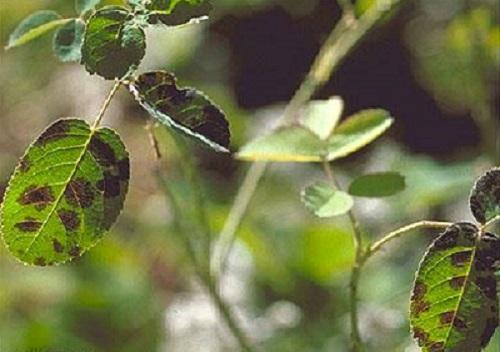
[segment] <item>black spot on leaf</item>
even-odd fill
[[[487,320],[486,325],[483,332],[481,336],[481,346],[485,347],[488,343],[493,335],[499,323],[499,319],[497,318],[491,318]]]
[[[123,159],[118,162],[117,168],[118,166],[119,176],[120,180],[127,181],[129,180],[130,176],[130,162],[129,158],[125,158]]]
[[[18,200],[19,203],[23,205],[36,205],[38,209],[42,209],[51,203],[55,201],[55,198],[52,191],[52,188],[48,186],[39,187],[35,185],[31,185],[26,189]]]
[[[20,162],[19,166],[19,170],[24,173],[30,170],[31,164],[27,156],[25,156]]]
[[[67,231],[70,232],[75,230],[79,228],[80,223],[79,214],[71,210],[59,210],[58,213],[59,218],[62,223]]]
[[[70,256],[75,257],[79,256],[81,252],[81,248],[79,246],[75,245],[70,248],[69,252],[68,252]]]
[[[459,267],[461,267],[469,263],[471,258],[472,252],[472,251],[468,250],[470,251],[464,251],[455,253],[451,256],[451,260],[453,265]]]
[[[451,279],[449,282],[450,287],[456,290],[460,290],[463,286],[465,282],[466,278],[465,276],[459,276]]]
[[[64,194],[66,199],[68,203],[74,206],[78,206],[82,208],[86,208],[90,207],[93,203],[95,195],[94,190],[90,182],[82,178],[77,178],[77,179],[70,181],[66,189]]]
[[[422,300],[427,290],[427,285],[424,283],[420,281],[416,281],[415,284],[413,293],[412,300]]]
[[[46,264],[46,259],[42,257],[38,257],[34,260],[34,264],[38,266],[46,266],[47,262]]]
[[[445,351],[444,347],[444,343],[442,342],[434,342],[436,343],[432,343],[429,347],[429,351],[432,352],[443,352]]]
[[[52,242],[53,246],[55,252],[60,253],[62,253],[64,251],[64,247],[58,240],[54,238]]]
[[[66,120],[60,120],[52,125],[41,134],[35,143],[35,145],[43,146],[50,142],[60,139],[64,138],[70,130],[70,121]]]
[[[19,229],[20,231],[25,232],[36,232],[42,225],[42,223],[33,218],[26,218],[24,221],[16,224],[15,227]]]
[[[480,277],[476,278],[475,282],[481,290],[485,296],[492,300],[496,300],[497,299],[496,288],[496,281],[494,276],[489,276],[485,277]]]
[[[417,339],[419,345],[422,346],[426,344],[429,338],[429,334],[424,331],[423,329],[419,328],[415,328],[414,331],[413,335],[415,339]]]
[[[447,325],[451,324],[454,318],[455,314],[455,312],[453,311],[449,311],[442,313],[439,316],[441,325]]]
[[[116,163],[116,157],[114,151],[111,146],[103,141],[99,138],[94,135],[91,140],[89,147],[89,151],[100,165],[104,167],[108,167]]]
[[[464,320],[458,317],[455,317],[454,321],[453,319],[453,326],[458,329],[460,330],[464,330],[467,329],[467,325]]]

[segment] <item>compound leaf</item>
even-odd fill
[[[6,48],[7,49],[23,45],[35,39],[53,29],[69,21],[68,19],[62,19],[60,15],[56,12],[47,10],[39,11],[32,14],[23,20],[10,35],[8,44]]]
[[[129,161],[128,154],[118,135],[113,130],[106,128],[91,129],[85,121],[76,119],[63,119],[56,122],[46,129],[28,149],[18,165],[10,181],[0,212],[1,231],[8,250],[18,259],[25,263],[40,266],[58,264],[79,256],[97,243],[115,221],[123,205],[128,187],[129,173]]]
[[[149,12],[149,22],[152,24],[156,24],[161,23],[170,26],[182,25],[191,21],[208,16],[208,15],[212,8],[211,3],[207,0],[150,0],[146,2],[146,8]]]
[[[456,223],[447,228],[430,246],[420,265],[414,285],[410,308],[410,320],[414,337],[425,352],[445,351],[462,352],[475,352],[486,346],[498,325],[499,312],[496,281],[494,273],[494,264],[500,260],[500,239],[492,234],[486,233],[482,235],[475,225],[468,223]]]
[[[75,8],[77,12],[77,13],[82,14],[94,9],[101,1],[102,0],[75,0]]]
[[[301,121],[302,125],[310,130],[317,135],[320,139],[324,140],[330,137],[341,116],[343,108],[343,100],[339,97],[333,97],[328,100],[322,101],[312,101],[308,106],[305,114]]]
[[[327,156],[328,162],[348,155],[357,151],[377,138],[387,130],[392,124],[394,120],[392,119],[387,111],[380,109],[368,109],[360,112],[348,118],[336,128],[332,136],[328,139]]]
[[[145,54],[145,49],[146,45],[144,32],[140,25],[134,21],[134,16],[127,9],[117,6],[106,6],[93,14],[88,21],[82,49],[82,60],[88,72],[92,74],[96,73],[106,79],[122,78],[139,65]]]
[[[81,47],[83,40],[83,36],[85,29],[85,23],[79,19],[75,19],[68,22],[56,31],[54,38],[53,47],[55,53],[62,62],[71,62],[80,61],[81,57]]]
[[[354,180],[349,187],[349,194],[360,197],[373,197],[373,198],[390,196],[402,191],[405,189],[405,178],[400,174],[396,172],[381,172],[379,173],[374,173],[361,176]]]
[[[178,88],[175,76],[165,71],[155,71],[142,74],[129,84],[129,89],[136,99],[149,113],[154,119],[171,128],[204,143],[219,152],[228,152],[230,141],[229,125],[222,111],[202,93],[191,88]]]
[[[336,190],[324,183],[316,183],[305,188],[301,194],[302,201],[307,208],[317,216],[321,218],[331,217],[345,214],[353,207],[353,198],[344,192]]]
[[[478,179],[471,193],[470,200],[470,207],[474,216],[479,222],[483,224],[500,215],[500,168],[494,168],[487,172]]]

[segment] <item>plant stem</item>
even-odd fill
[[[500,220],[500,215],[498,215],[488,221],[483,225],[481,226],[481,230],[485,230],[488,227],[492,225],[496,222]]]
[[[316,91],[325,83],[347,55],[383,17],[404,0],[394,0],[384,8],[374,5],[358,20],[354,19],[348,14],[344,14],[338,23],[333,29],[317,55],[305,79],[290,101],[279,123],[278,127],[297,119],[300,110],[311,98]],[[219,235],[218,247],[215,251],[214,260],[211,265],[213,274],[223,274],[226,262],[235,240],[237,230],[246,212],[257,187],[268,166],[268,162],[256,162],[251,165],[239,189],[223,228]]]
[[[110,105],[111,101],[117,92],[121,84],[121,81],[116,80],[114,85],[111,90],[104,102],[93,124],[92,129],[93,130],[97,129],[99,126],[105,113]]]

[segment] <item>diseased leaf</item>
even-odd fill
[[[56,122],[46,129],[28,149],[18,165],[10,181],[0,213],[0,226],[4,241],[12,255],[25,263],[42,266],[61,263],[79,256],[97,243],[114,222],[122,208],[128,187],[129,173],[129,161],[128,154],[118,135],[110,128],[99,128],[93,131],[85,121],[74,119],[63,119]]]
[[[333,134],[328,140],[328,152],[327,159],[330,161],[346,156],[360,149],[373,141],[386,131],[392,124],[394,120],[387,111],[380,109],[368,109],[360,112],[348,118],[336,128]]]
[[[339,121],[343,108],[343,100],[339,97],[333,97],[328,100],[322,101],[312,101],[307,108],[304,116],[301,120],[302,125],[310,130],[323,140],[328,139]]]
[[[494,263],[500,261],[500,239],[494,235],[487,233],[481,236],[478,227],[469,223],[457,223],[447,228],[431,245],[420,264],[413,290],[410,309],[410,320],[414,337],[425,352],[447,351],[460,352],[477,352],[487,344],[498,325],[499,309],[497,295],[497,286],[494,274]]]
[[[208,15],[212,8],[209,0],[150,0],[145,2],[146,8],[149,12],[149,23],[154,24],[161,23],[170,26],[180,25],[208,16]]]
[[[354,115],[339,125],[328,139],[324,140],[308,129],[301,125],[291,125],[283,127],[267,135],[255,139],[241,148],[237,156],[241,159],[259,161],[296,162],[320,162],[324,160],[330,161],[347,156],[373,141],[389,128],[393,120],[386,111],[378,109],[366,110]]]
[[[360,197],[385,197],[393,195],[402,191],[405,189],[405,178],[400,174],[396,172],[382,172],[378,173],[368,174],[359,177],[352,182],[349,188],[349,194]]]
[[[69,21],[69,19],[63,19],[58,13],[53,11],[44,10],[42,11],[38,11],[32,14],[23,20],[10,35],[8,44],[6,48],[7,49],[23,45],[35,39],[53,29]]]
[[[85,23],[79,19],[75,19],[68,22],[56,31],[54,38],[53,47],[55,53],[62,62],[71,62],[80,61],[81,57],[81,48],[83,41],[83,37],[85,29]]]
[[[316,183],[305,188],[301,194],[301,199],[305,206],[317,216],[321,218],[331,217],[345,214],[353,207],[353,198],[344,192],[335,190],[327,184],[323,183]]]
[[[102,0],[75,0],[75,8],[77,12],[77,13],[82,14],[94,9],[101,1]]]
[[[108,6],[99,10],[92,15],[88,21],[82,49],[82,60],[88,72],[92,74],[96,73],[101,76],[107,79],[122,78],[139,65],[145,54],[145,49],[146,45],[144,32],[140,25],[134,21],[134,16],[127,9],[116,6]]]
[[[204,143],[219,152],[229,152],[230,136],[229,125],[222,111],[202,93],[191,88],[178,88],[175,76],[165,71],[155,71],[143,74],[131,83],[129,89],[136,99],[149,113],[155,119],[161,123]]]
[[[478,179],[471,193],[470,200],[470,208],[476,220],[483,224],[496,217],[496,216],[500,216],[500,168],[494,168],[487,172]]]

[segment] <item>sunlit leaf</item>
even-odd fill
[[[360,197],[385,197],[393,195],[404,190],[405,188],[405,178],[400,174],[396,172],[381,172],[361,176],[354,180],[351,184],[348,192],[352,195]]]
[[[444,351],[469,352],[480,351],[488,342],[498,325],[499,309],[497,295],[497,286],[494,274],[494,263],[500,260],[500,239],[492,234],[481,234],[475,225],[468,223],[458,223],[451,226],[433,242],[420,265],[413,290],[410,311],[410,319],[414,337],[425,352]]]
[[[202,93],[191,88],[179,88],[173,75],[164,71],[155,71],[142,74],[129,85],[130,90],[137,100],[149,113],[155,119],[161,123],[206,144],[215,150],[222,152],[228,152],[230,141],[229,125],[222,111]]]
[[[8,44],[6,48],[7,49],[23,45],[35,39],[53,29],[69,21],[69,19],[62,19],[58,13],[53,11],[44,10],[42,11],[38,11],[32,14],[23,20],[10,35]]]
[[[484,223],[500,215],[500,168],[491,169],[478,179],[472,191],[470,198],[470,207],[474,216],[480,223]]]
[[[145,50],[146,44],[144,31],[134,20],[133,14],[124,8],[116,6],[107,6],[94,13],[88,21],[82,49],[82,60],[88,72],[92,74],[96,73],[101,76],[107,79],[121,78],[138,66],[145,54]]]
[[[55,53],[62,62],[80,61],[81,55],[81,47],[83,40],[83,35],[85,30],[85,26],[84,22],[78,19],[69,21],[55,32],[53,47]]]
[[[202,18],[208,15],[212,8],[209,0],[150,0],[146,2],[146,9],[149,10],[149,22],[153,24],[162,23],[166,25],[172,26],[184,24],[194,20]]]
[[[110,128],[99,128],[94,131],[84,120],[64,119],[56,122],[46,129],[29,148],[19,163],[10,181],[0,213],[1,231],[8,249],[17,258],[25,263],[43,266],[61,263],[79,256],[97,243],[114,222],[122,208],[128,187],[129,173],[129,161],[128,154],[118,135]]]
[[[343,100],[339,97],[335,97],[324,101],[313,101],[309,104],[301,121],[302,125],[310,130],[314,133],[321,139],[325,140],[330,136],[340,119],[343,108]]]
[[[75,8],[78,13],[81,14],[85,13],[95,8],[101,1],[102,0],[75,0]]]
[[[350,117],[344,121],[335,129],[333,134],[328,140],[328,149],[327,159],[330,161],[346,156],[360,149],[373,141],[386,131],[392,125],[393,120],[387,111],[380,109],[368,109],[360,112]]]
[[[344,192],[335,190],[329,185],[322,183],[316,183],[309,186],[304,189],[301,195],[301,199],[305,206],[317,216],[322,218],[342,215],[348,212],[353,207],[353,200],[351,196]]]

